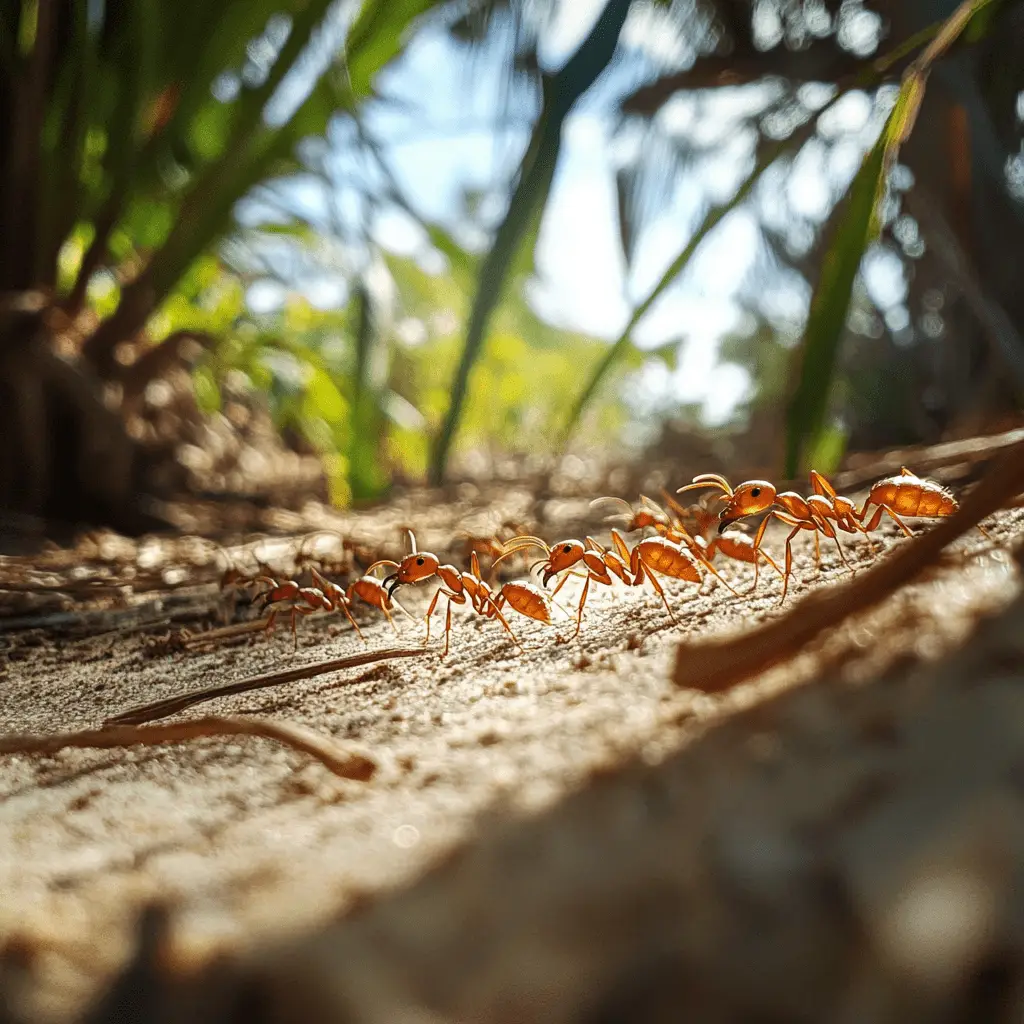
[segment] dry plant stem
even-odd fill
[[[44,735],[0,735],[0,754],[54,753],[68,747],[106,749],[119,747],[173,743],[204,737],[234,735],[256,736],[271,739],[301,751],[315,758],[340,777],[365,781],[371,778],[377,767],[376,761],[364,754],[349,750],[310,730],[294,724],[257,718],[225,717],[211,716],[190,721],[152,726],[118,725],[92,730]]]
[[[683,644],[678,647],[673,680],[680,687],[715,693],[738,684],[795,655],[824,630],[839,623],[848,616],[876,605],[929,566],[945,547],[1009,501],[1024,488],[1024,442],[1004,452],[974,490],[964,500],[958,512],[921,537],[908,542],[892,556],[849,583],[830,587],[827,591],[813,594],[796,605],[788,614],[739,637],[695,644]]]
[[[316,663],[285,671],[247,678],[236,682],[218,685],[133,707],[107,720],[106,725],[136,725],[166,717],[203,702],[230,695],[284,684],[338,670],[356,667],[392,659],[424,656],[427,652],[421,648],[409,649],[387,649]]]
[[[259,619],[205,630],[201,632],[188,635],[181,640],[181,644],[186,650],[226,640],[236,639],[260,631],[265,631],[271,617],[267,615]]]

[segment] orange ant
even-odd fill
[[[479,560],[475,550],[471,554],[471,571],[465,574],[451,564],[441,564],[439,558],[431,552],[418,551],[414,534],[408,530],[411,552],[399,563],[384,559],[370,567],[370,571],[378,565],[392,565],[398,570],[383,579],[383,585],[390,599],[398,586],[422,581],[437,576],[441,583],[430,604],[425,616],[427,630],[424,645],[429,643],[431,617],[442,595],[447,598],[444,658],[449,653],[450,645],[452,603],[465,605],[468,601],[474,612],[499,621],[520,650],[522,646],[502,612],[505,605],[522,615],[547,624],[551,621],[547,595],[532,584],[521,582],[506,582],[497,593],[481,578]],[[521,545],[502,552],[500,558],[520,550]]]
[[[548,556],[541,564],[542,582],[545,586],[556,575],[565,572],[552,594],[552,600],[570,576],[583,576],[585,581],[577,611],[577,626],[570,640],[578,635],[581,628],[582,614],[591,582],[612,586],[614,575],[629,586],[638,586],[648,579],[661,598],[672,621],[677,621],[655,573],[700,584],[704,581],[700,566],[709,567],[704,559],[664,536],[649,537],[642,540],[631,550],[618,530],[612,528],[611,537],[615,551],[609,551],[589,536],[585,541],[566,539],[550,547],[537,538],[515,538],[507,544],[530,542],[544,549]],[[573,569],[582,560],[585,573]]]
[[[371,576],[365,576],[351,584],[347,590],[327,579],[315,569],[310,568],[313,586],[305,587],[293,580],[280,581],[267,574],[247,577],[234,569],[225,574],[226,585],[244,588],[262,586],[266,588],[257,595],[256,600],[261,610],[271,609],[264,628],[267,633],[272,632],[279,613],[285,609],[289,611],[294,644],[297,651],[297,620],[300,615],[309,615],[319,611],[330,612],[342,611],[361,640],[366,641],[350,610],[355,597],[383,612],[393,629],[397,632],[390,610],[393,604],[405,611],[386,593],[380,580]]]
[[[545,552],[547,559],[534,564],[541,567],[542,583],[545,588],[553,577],[564,572],[551,596],[553,601],[566,581],[572,576],[581,577],[585,580],[576,615],[576,628],[570,640],[576,637],[581,629],[582,613],[592,581],[609,586],[613,583],[612,574],[630,586],[634,582],[629,573],[628,557],[625,563],[615,554],[606,550],[589,536],[583,541],[576,539],[566,539],[550,547],[539,537],[516,537],[506,543],[515,550],[534,545]],[[574,568],[581,560],[585,571],[580,573]],[[565,642],[560,636],[558,642]]]
[[[350,605],[356,596],[365,603],[383,612],[393,630],[397,635],[398,629],[391,614],[391,608],[395,607],[411,618],[407,610],[385,590],[383,581],[372,575],[367,574],[352,582],[344,593]]]
[[[271,631],[281,608],[272,605],[285,605],[289,608],[295,650],[297,650],[297,619],[299,615],[308,615],[320,611],[330,612],[340,610],[345,614],[359,638],[365,640],[349,609],[350,601],[343,589],[324,578],[314,569],[310,569],[314,586],[302,588],[294,579],[280,582],[269,576],[258,576],[253,578],[252,583],[269,587],[257,597],[262,609],[271,609],[265,627],[266,633]]]
[[[734,488],[719,474],[702,474],[694,478],[691,484],[678,489],[677,493],[696,488],[711,486],[719,488],[728,500],[719,515],[719,533],[736,520],[767,511],[769,515],[761,522],[753,541],[753,550],[758,552],[768,523],[773,517],[793,528],[786,541],[786,555],[780,604],[784,602],[792,569],[792,540],[803,529],[814,534],[816,562],[820,563],[819,533],[834,540],[843,564],[853,572],[838,540],[837,529],[850,533],[868,532],[855,517],[853,503],[848,499],[839,497],[825,478],[812,469],[811,480],[815,493],[806,498],[795,492],[779,492],[770,482],[761,480],[747,481]],[[755,561],[755,587],[757,566]]]
[[[737,593],[721,576],[711,563],[718,552],[731,559],[755,565],[755,589],[759,557],[763,558],[782,577],[782,571],[765,550],[755,548],[749,535],[737,529],[727,530],[708,540],[701,534],[719,521],[719,515],[697,507],[696,521],[700,532],[695,536],[684,527],[683,518],[689,512],[668,494],[663,495],[673,513],[667,513],[663,508],[646,496],[641,494],[641,508],[635,509],[621,498],[600,498],[591,503],[592,506],[600,502],[617,502],[626,508],[623,516],[631,516],[623,528],[626,533],[649,528],[668,540],[684,546],[732,592]]]
[[[905,467],[901,467],[901,473],[878,481],[872,486],[864,505],[859,511],[852,511],[852,516],[858,521],[865,533],[877,529],[884,513],[889,515],[907,537],[914,536],[901,517],[943,517],[951,515],[959,509],[959,503],[952,493],[935,481],[919,477]],[[867,525],[863,525],[868,511],[874,505],[875,510]],[[977,529],[988,539],[990,535],[978,524]]]

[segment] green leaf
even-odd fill
[[[438,225],[420,221],[429,236],[432,245],[448,259],[453,276],[461,282],[466,283],[472,281],[476,271],[477,260],[456,242],[448,232]]]
[[[522,252],[524,239],[531,240],[528,264],[518,263],[520,269],[533,269],[532,248],[547,201],[561,150],[563,125],[567,116],[611,62],[630,7],[629,0],[608,0],[588,35],[558,73],[544,78],[542,107],[520,166],[519,179],[513,192],[506,215],[496,233],[492,247],[482,264],[465,342],[451,390],[451,402],[437,437],[430,468],[430,481],[436,486],[443,479],[449,455],[463,411],[471,372],[480,357],[489,320],[499,300],[510,273],[516,269],[518,255]]]
[[[372,93],[374,79],[381,69],[401,53],[407,41],[410,24],[418,17],[439,4],[439,0],[365,0],[361,12],[350,30],[346,47],[349,82],[355,100],[363,99]]]
[[[203,365],[196,368],[192,375],[193,387],[197,405],[203,414],[211,414],[218,411],[221,406],[221,395],[219,387],[213,372],[208,366]]]
[[[833,237],[824,258],[822,271],[812,299],[800,357],[797,385],[787,411],[787,427],[784,474],[790,478],[809,465],[807,453],[820,449],[840,341],[844,331],[855,278],[867,246],[878,236],[880,203],[888,172],[896,162],[900,145],[907,139],[914,126],[932,64],[943,55],[980,12],[1001,0],[965,0],[940,27],[927,47],[906,70],[897,99],[877,142],[866,156],[852,184]]]
[[[336,384],[325,371],[317,369],[312,372],[307,388],[307,396],[310,409],[315,411],[326,423],[335,424],[344,420],[348,411],[348,405]]]
[[[865,157],[852,185],[824,258],[819,280],[812,299],[800,355],[797,384],[787,412],[787,435],[784,473],[789,477],[795,477],[806,461],[803,457],[808,446],[813,444],[824,423],[840,340],[844,331],[854,282],[865,250],[877,234],[876,199],[883,184],[887,133],[885,130]]]
[[[822,428],[815,437],[813,446],[809,451],[808,465],[828,476],[837,470],[845,452],[848,435],[842,427],[832,424]]]

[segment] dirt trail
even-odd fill
[[[369,752],[379,767],[370,783],[339,779],[308,758],[262,739],[208,739],[166,747],[3,757],[0,766],[0,936],[21,938],[39,951],[31,978],[29,1006],[39,1019],[67,1020],[127,956],[134,917],[144,901],[157,895],[176,904],[175,943],[197,958],[214,948],[248,948],[331,922],[357,903],[412,882],[469,838],[505,833],[523,815],[559,815],[558,801],[624,764],[674,762],[694,749],[684,781],[688,811],[703,808],[693,832],[754,821],[769,835],[777,808],[765,794],[728,787],[751,758],[769,764],[793,743],[810,753],[804,761],[831,765],[859,743],[842,718],[881,672],[943,658],[969,635],[979,617],[1006,608],[1020,589],[1019,568],[1005,548],[1024,538],[1024,510],[1010,510],[993,519],[993,546],[976,535],[960,541],[929,577],[833,632],[796,660],[731,693],[714,698],[674,688],[669,677],[678,639],[739,630],[776,613],[779,583],[765,573],[756,597],[734,599],[716,582],[667,588],[681,619],[674,627],[650,590],[598,590],[589,600],[580,641],[558,645],[554,634],[568,632],[562,616],[554,629],[515,620],[528,652],[521,657],[496,623],[459,617],[450,658],[426,657],[225,699],[202,712],[270,715],[306,725]],[[40,733],[92,727],[129,705],[298,663],[340,657],[363,649],[349,629],[324,618],[303,623],[297,655],[286,632],[239,647],[145,657],[140,636],[104,637],[16,648],[2,679],[1,732]],[[392,929],[412,951],[441,925],[422,928],[416,941],[407,924],[438,913],[436,902],[480,901],[479,875],[460,881],[448,879],[381,905],[383,921],[412,907],[406,925]],[[484,1011],[515,965],[535,992],[549,991],[556,978],[513,957],[477,984],[457,1006],[452,995],[442,1012],[464,1019],[578,1019],[552,1008],[547,1016],[504,1016]],[[758,728],[727,724],[735,714],[762,706],[825,671],[830,697]],[[813,570],[812,545],[797,541],[797,590],[843,583],[832,552],[822,573]],[[818,783],[813,816],[843,815],[850,776],[841,784]],[[422,546],[453,522],[453,510],[437,507],[422,511]],[[395,1020],[375,989],[360,1005],[360,1020]],[[386,625],[363,620],[370,648],[394,645]],[[749,847],[740,824],[719,858],[744,858]],[[614,842],[599,857],[618,856],[632,812],[624,803]],[[724,566],[721,571],[734,585],[749,582],[748,566]],[[591,870],[565,853],[562,873]],[[418,983],[394,988],[426,1004]],[[847,548],[866,566],[866,545]]]

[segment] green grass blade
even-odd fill
[[[439,0],[367,0],[349,32],[346,47],[346,61],[351,91],[357,102],[370,95],[375,75],[405,48],[407,31],[411,22],[434,7],[440,6]]]
[[[845,328],[854,282],[866,248],[879,235],[879,206],[888,173],[897,159],[900,145],[909,137],[919,111],[931,65],[947,51],[977,14],[1001,0],[966,0],[935,32],[927,47],[905,72],[897,99],[878,140],[865,157],[845,201],[846,205],[824,258],[821,274],[813,295],[800,354],[800,367],[796,386],[787,411],[784,475],[792,479],[805,467],[809,453],[820,448],[840,344]]]
[[[542,116],[523,162],[521,174],[507,213],[499,228],[492,246],[480,269],[477,289],[466,337],[452,389],[452,397],[434,449],[430,469],[430,480],[435,486],[441,482],[467,394],[470,374],[482,351],[487,325],[500,296],[517,251],[546,204],[561,145],[561,118],[554,121]]]
[[[781,147],[773,147],[769,156],[760,160],[729,201],[711,208],[686,245],[669,266],[651,291],[635,308],[627,324],[600,361],[574,405],[563,428],[562,445],[566,444],[579,423],[583,413],[611,368],[633,347],[632,332],[654,304],[684,270],[703,241],[723,219],[747,198],[765,171],[781,153]]]
[[[487,325],[524,238],[537,226],[545,208],[561,147],[562,129],[566,118],[579,99],[587,92],[611,61],[630,7],[630,0],[608,0],[587,37],[558,73],[545,78],[542,109],[521,165],[521,172],[505,218],[499,228],[491,250],[483,263],[466,338],[453,386],[451,401],[432,453],[429,476],[435,486],[443,479],[451,447],[463,412],[470,374],[482,351]]]
[[[874,237],[876,198],[884,181],[886,135],[884,131],[863,161],[845,201],[846,207],[836,225],[834,236],[825,254],[819,280],[812,298],[802,346],[798,381],[787,411],[787,433],[784,471],[788,479],[797,476],[805,448],[812,445],[825,420],[839,345],[844,330],[854,283],[865,250]]]

